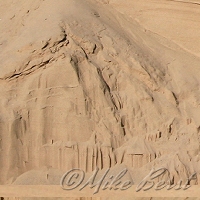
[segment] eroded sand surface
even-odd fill
[[[80,168],[89,173],[97,168],[104,169],[111,167],[116,171],[123,166],[128,168],[131,176],[136,183],[146,176],[152,168],[166,167],[170,172],[170,177],[175,183],[181,179],[185,181],[192,173],[197,172],[197,179],[190,183],[199,184],[200,163],[199,159],[200,143],[200,17],[200,1],[140,0],[112,0],[108,1],[84,0],[32,0],[26,1],[12,0],[0,1],[0,122],[0,184],[58,184],[63,173],[72,168]]]

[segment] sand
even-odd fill
[[[199,157],[200,145],[200,42],[200,1],[194,0],[139,0],[102,0],[31,0],[27,1],[17,0],[0,1],[0,111],[0,185],[59,185],[62,175],[67,171],[73,168],[79,168],[84,170],[88,178],[97,167],[101,170],[100,177],[106,169],[111,168],[115,176],[123,167],[128,169],[128,178],[133,179],[136,186],[153,169],[166,168],[170,175],[164,178],[176,183],[180,180],[186,181],[192,174],[196,173],[196,178],[191,181],[191,185],[199,185],[200,165]]]

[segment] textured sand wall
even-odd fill
[[[41,1],[12,1],[11,7],[9,1],[1,1],[0,40],[1,59],[0,74],[1,113],[0,152],[0,180],[1,184],[13,182],[18,176],[24,173],[17,181],[18,184],[53,184],[56,178],[48,182],[48,175],[44,181],[42,177],[51,168],[57,169],[52,172],[52,177],[61,176],[62,172],[75,167],[81,168],[87,172],[91,172],[97,167],[101,168],[113,167],[118,164],[124,164],[130,169],[135,180],[139,180],[150,171],[152,167],[166,167],[171,171],[170,178],[175,182],[181,179],[185,180],[191,173],[199,171],[199,141],[200,123],[199,68],[200,60],[198,56],[189,52],[168,38],[156,35],[142,26],[134,19],[115,10],[109,2],[99,3],[92,1],[72,1],[56,0]]]

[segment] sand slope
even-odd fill
[[[144,15],[138,16],[138,9],[144,9],[143,4],[132,1],[134,11],[126,9],[126,5],[119,1],[65,0],[4,1],[0,0],[0,82],[1,108],[0,159],[0,184],[11,183],[16,180],[17,184],[31,184],[30,180],[34,177],[34,184],[38,183],[50,184],[42,179],[40,183],[41,175],[52,169],[53,176],[57,177],[62,172],[75,167],[81,168],[87,172],[91,172],[97,167],[101,168],[113,167],[120,164],[126,165],[130,170],[134,179],[139,181],[154,167],[167,167],[170,171],[170,179],[175,181],[184,180],[193,172],[199,172],[200,94],[200,69],[198,30],[194,32],[194,36],[190,42],[190,32],[177,34],[175,29],[166,29],[165,22],[160,23],[159,13],[174,6],[184,14],[184,6],[180,7],[177,2],[165,1],[151,1],[144,5],[153,9],[157,6],[158,13],[155,12],[155,17],[158,21],[148,17],[148,12],[144,11]],[[186,8],[191,12],[196,11],[191,17],[195,19],[192,25],[192,19],[188,22],[188,26],[198,29],[196,25],[199,21],[198,4],[193,4]],[[174,26],[178,25],[177,18],[173,20]],[[16,179],[21,175],[25,177]],[[168,17],[173,17],[169,12]],[[199,183],[198,179],[193,183]]]

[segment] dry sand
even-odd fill
[[[110,167],[115,175],[124,167],[128,168],[129,175],[137,185],[153,168],[163,167],[169,170],[170,174],[168,178],[175,183],[181,180],[186,181],[191,174],[197,173],[197,178],[190,183],[199,185],[200,181],[200,65],[200,0],[125,0],[30,0],[26,1],[18,0],[0,0],[0,122],[0,185],[58,185],[63,174],[73,168],[80,168],[86,171],[88,178],[97,167],[104,170]]]

